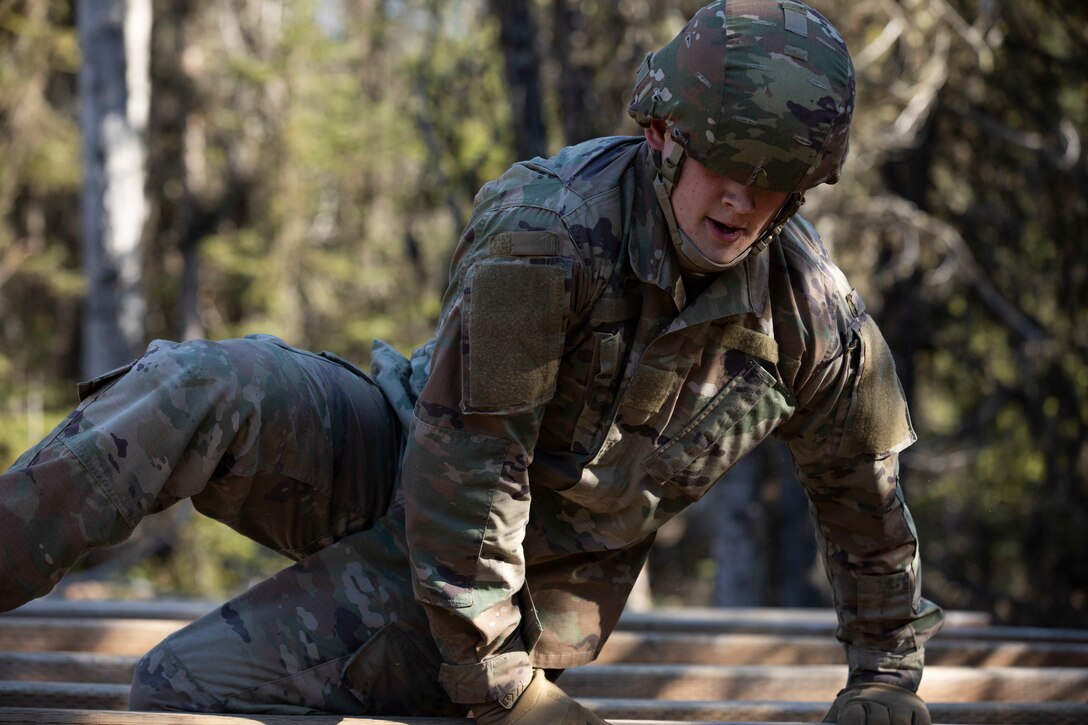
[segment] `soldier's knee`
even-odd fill
[[[160,644],[140,659],[135,668],[129,696],[129,709],[137,711],[223,712],[224,708],[218,700],[199,685],[196,679],[164,644]]]
[[[202,405],[223,406],[239,401],[244,381],[240,380],[239,373],[246,368],[245,362],[249,354],[246,345],[198,339],[179,342],[155,340],[149,345],[143,357],[136,361],[130,373],[144,378],[143,388],[149,387],[161,397],[168,398],[172,404],[182,404],[185,409],[198,410]],[[228,341],[234,343],[243,341]]]

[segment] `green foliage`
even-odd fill
[[[861,241],[863,248],[846,252],[851,279],[876,284],[867,294],[900,361],[900,373],[910,391],[921,442],[904,455],[905,481],[923,542],[929,594],[948,606],[991,610],[1007,620],[1076,626],[1084,620],[1088,587],[1088,544],[1076,534],[1088,521],[1088,418],[1085,413],[1088,342],[1083,291],[1087,280],[1080,231],[1088,217],[1088,165],[1080,145],[1088,130],[1086,9],[1079,4],[1054,13],[1051,2],[1040,1],[984,7],[971,3],[918,3],[883,54],[869,53],[864,43],[853,44],[861,63],[860,110],[850,191],[858,196],[853,209],[883,208],[883,213],[862,213],[866,228],[839,211],[834,215],[839,244]],[[872,42],[895,28],[875,5],[863,4],[849,18],[828,9],[850,35]]]
[[[903,457],[904,481],[923,538],[927,593],[946,605],[990,610],[1018,623],[1079,624],[1088,610],[1088,351],[1088,271],[1081,238],[1088,219],[1088,73],[1088,9],[1072,0],[1029,0],[1019,3],[918,0],[902,5],[865,0],[844,4],[815,1],[841,28],[859,62],[859,106],[846,178],[836,187],[811,194],[805,213],[815,219],[896,351],[921,441]],[[255,14],[248,3],[156,3],[148,192],[154,211],[146,233],[147,336],[220,338],[267,331],[308,348],[329,349],[365,365],[375,336],[407,352],[432,333],[451,250],[478,187],[514,160],[510,109],[496,22],[479,0],[335,3],[338,14],[319,23],[313,0],[281,4],[282,14]],[[9,462],[71,406],[83,284],[77,253],[81,167],[75,80],[79,57],[69,2],[0,2],[0,461]],[[698,2],[566,3],[562,22],[555,2],[536,2],[546,117],[554,146],[590,133],[636,132],[622,112],[637,60],[667,39]],[[163,591],[218,597],[283,564],[224,528],[196,518],[179,535],[167,559],[155,559],[130,573]],[[580,83],[575,120],[563,113],[564,93]],[[709,579],[714,567],[706,559],[689,576]]]
[[[290,560],[236,533],[219,523],[195,512],[179,530],[178,536],[170,548],[131,567],[116,585],[121,595],[145,588],[160,596],[182,596],[215,599],[226,598],[251,586],[291,564]]]

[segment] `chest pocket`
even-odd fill
[[[591,325],[594,330],[593,353],[589,378],[586,385],[585,402],[575,424],[571,448],[577,453],[584,454],[596,449],[605,427],[602,423],[610,418],[611,410],[614,406],[619,379],[625,365],[640,308],[639,299],[632,297],[603,297],[594,307],[591,317]]]
[[[674,487],[691,500],[698,500],[730,467],[769,433],[786,412],[776,401],[782,396],[773,394],[775,379],[764,367],[752,360],[674,437],[643,460],[641,464],[646,473],[659,483]]]

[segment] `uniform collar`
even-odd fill
[[[670,327],[677,329],[701,322],[748,313],[762,314],[768,295],[769,256],[766,250],[750,256],[743,262],[718,274],[706,289],[689,305],[679,263],[669,236],[668,228],[654,193],[652,180],[656,172],[652,163],[648,144],[644,144],[636,160],[635,217],[628,246],[631,268],[641,281],[658,287],[673,299],[679,314]]]

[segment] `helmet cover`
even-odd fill
[[[749,186],[799,194],[821,183],[836,183],[847,153],[850,121],[855,101],[854,69],[843,38],[826,18],[802,3],[789,0],[719,0],[700,9],[677,36],[658,52],[648,55],[639,71],[628,112],[643,126],[661,119],[687,154],[712,171]]]

